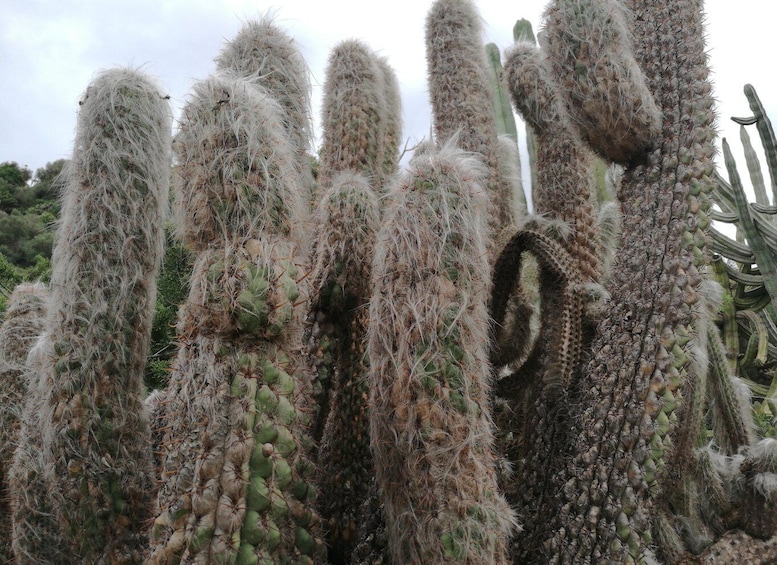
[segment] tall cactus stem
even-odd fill
[[[312,126],[311,89],[308,67],[301,54],[299,45],[268,16],[258,21],[247,21],[238,34],[226,44],[216,59],[217,69],[238,74],[265,88],[284,110],[286,117],[284,123],[294,146],[300,174],[311,192],[309,196],[312,200],[313,181],[310,160],[310,153],[312,145]]]
[[[493,208],[489,221],[489,227],[495,236],[513,223],[511,185],[500,178],[496,118],[493,99],[489,87],[488,62],[482,41],[482,22],[474,2],[470,0],[436,0],[427,15],[425,31],[426,52],[429,92],[432,107],[434,130],[438,143],[445,144],[456,135],[462,149],[480,154],[487,167],[488,175],[486,186]]]
[[[53,504],[69,552],[81,562],[138,563],[146,547],[144,526],[150,515],[154,486],[148,422],[143,407],[143,370],[148,349],[156,295],[156,279],[162,257],[170,175],[171,112],[167,100],[144,74],[134,69],[116,69],[103,72],[88,87],[79,112],[74,155],[69,168],[62,209],[62,219],[53,253],[51,290],[40,378],[46,393],[42,418],[51,424],[43,432],[43,458],[50,467]]]
[[[368,46],[360,40],[346,40],[337,45],[330,55],[327,66],[322,113],[323,136],[318,177],[319,190],[329,187],[337,173],[348,170],[366,175],[374,190],[385,177],[386,160],[387,156],[384,140],[387,124],[388,107],[386,81],[395,84],[394,77],[385,74],[385,66]],[[393,97],[391,115],[395,116],[397,99]],[[396,129],[395,118],[391,122]]]
[[[17,446],[27,443],[27,439],[20,436],[23,426],[25,434],[29,434],[24,418],[26,400],[33,394],[28,390],[35,387],[29,381],[32,375],[27,365],[28,354],[43,330],[48,290],[42,283],[21,283],[12,291],[0,330],[0,512],[7,517],[0,527],[0,562],[12,562],[12,507],[25,505],[25,485],[17,482],[21,477],[12,477],[11,468]],[[25,473],[25,469],[17,468],[14,474]],[[30,512],[35,512],[36,508],[30,508]]]
[[[418,156],[390,193],[391,206],[377,240],[373,272],[373,292],[370,307],[370,371],[371,433],[377,480],[384,504],[391,557],[393,563],[506,563],[507,541],[514,524],[512,513],[498,489],[489,402],[490,379],[487,352],[488,313],[486,308],[489,279],[484,232],[486,206],[481,181],[485,173],[477,160],[448,145],[438,152]]]
[[[189,297],[179,314],[180,347],[168,390],[163,419],[162,481],[157,502],[159,511],[152,527],[150,563],[285,563],[292,559],[302,563],[322,563],[325,554],[315,502],[309,431],[312,392],[303,349],[303,331],[307,286],[306,231],[294,229],[309,222],[305,183],[294,164],[296,146],[284,125],[284,110],[265,89],[238,76],[222,74],[198,83],[182,117],[174,146],[182,163],[176,196],[187,242],[197,251]],[[200,234],[196,234],[192,222],[199,222]]]

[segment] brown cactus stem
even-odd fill
[[[545,33],[540,38],[542,48],[547,52],[554,80],[564,95],[564,102],[570,117],[570,122],[589,146],[609,161],[626,164],[635,157],[654,147],[655,139],[660,127],[661,116],[632,53],[622,3],[612,0],[554,0],[549,4],[545,14]]]
[[[359,40],[348,40],[340,43],[333,49],[328,61],[322,112],[323,136],[317,185],[328,189],[337,173],[348,170],[366,175],[374,189],[384,177],[385,160],[386,156],[384,142],[387,126],[386,79],[392,82],[393,76],[386,75],[387,67],[365,43]]]
[[[311,336],[314,350],[323,352],[322,339],[328,342],[331,361],[327,370],[335,370],[320,382],[322,389],[317,398],[320,404],[314,427],[314,440],[320,443],[317,461],[321,479],[320,509],[327,526],[328,557],[331,563],[348,563],[355,543],[361,509],[367,497],[374,472],[369,444],[367,335],[372,257],[379,220],[378,199],[364,176],[347,171],[336,176],[330,189],[324,192],[315,220],[315,252],[311,277],[317,330]],[[322,359],[318,371],[325,365]]]
[[[707,189],[713,169],[714,139],[712,102],[704,42],[701,2],[663,2],[630,2],[636,59],[663,114],[661,146],[626,171],[618,196],[624,217],[610,288],[613,297],[600,324],[581,386],[580,412],[570,433],[574,440],[574,453],[567,466],[558,509],[551,510],[561,521],[548,520],[548,543],[550,562],[599,563],[636,562],[651,558],[651,515],[664,508],[678,488],[677,480],[689,472],[693,455],[676,424],[683,421],[698,381],[689,357],[699,338],[694,333],[699,314],[697,291],[702,278],[698,268],[705,262]],[[677,414],[669,410],[668,396],[680,404]]]

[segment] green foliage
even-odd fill
[[[145,382],[149,391],[166,386],[170,364],[177,351],[177,340],[176,323],[179,307],[185,300],[189,291],[189,280],[192,269],[192,254],[175,239],[172,229],[168,227],[166,235],[167,242],[159,278],[156,310],[152,327],[150,352],[145,369]]]

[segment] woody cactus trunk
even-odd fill
[[[196,83],[172,141],[167,102],[136,70],[100,74],[83,101],[51,286],[35,341],[20,347],[2,390],[14,399],[0,465],[13,512],[12,549],[18,563],[311,564],[669,563],[731,561],[738,549],[762,564],[775,561],[777,441],[756,438],[748,405],[714,323],[723,293],[706,275],[714,122],[700,1],[552,0],[539,48],[523,22],[505,56],[501,86],[493,81],[501,53],[482,44],[480,16],[471,0],[436,0],[425,23],[434,133],[400,172],[400,80],[389,64],[358,39],[337,44],[327,68],[318,179],[310,166],[309,76],[295,43],[269,19],[249,23],[218,57],[216,74]],[[166,387],[143,399],[142,378],[161,247],[172,145],[176,234],[195,256],[190,294],[178,313],[178,352]],[[506,109],[494,105],[505,86],[532,132],[537,217],[522,208],[516,148],[497,136]],[[601,206],[594,195],[594,156],[625,169],[616,194],[621,221],[615,240],[613,204]],[[4,329],[4,352],[14,346]]]

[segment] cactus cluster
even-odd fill
[[[482,45],[482,23],[473,0],[435,0],[424,28],[434,132],[401,168],[402,110],[398,76],[387,60],[359,39],[344,40],[333,48],[326,72],[317,176],[312,165],[310,78],[297,44],[270,18],[250,22],[217,54],[215,73],[195,83],[173,136],[170,106],[153,81],[134,68],[99,73],[84,94],[54,254],[52,284],[19,286],[0,330],[0,506],[13,517],[0,532],[0,560],[22,563],[293,564],[711,563],[744,558],[762,564],[776,560],[777,439],[768,438],[776,412],[773,227],[777,142],[753,89],[745,89],[755,116],[739,123],[758,126],[772,176],[772,201],[747,135],[742,138],[758,202],[748,204],[728,144],[723,143],[728,182],[714,173],[714,118],[700,1],[551,0],[538,46],[525,19],[516,23],[514,46]],[[188,296],[178,311],[176,351],[165,388],[146,392],[143,380],[171,189],[175,235],[194,261]],[[513,107],[527,123],[534,213],[527,212]],[[710,228],[711,220],[734,223],[743,235],[737,242]]]

